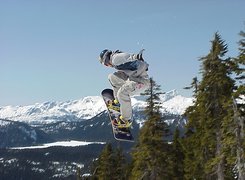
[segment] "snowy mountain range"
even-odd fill
[[[111,127],[105,105],[101,96],[89,96],[78,100],[63,102],[51,102],[37,103],[33,105],[23,106],[8,106],[0,107],[0,169],[4,169],[5,174],[1,174],[1,178],[6,179],[16,179],[15,174],[22,174],[22,179],[54,179],[75,179],[78,167],[81,168],[81,172],[85,173],[89,172],[89,167],[94,159],[98,157],[105,143],[110,142],[118,146],[117,140],[114,140]],[[192,98],[183,97],[174,90],[161,95],[162,108],[161,110],[164,114],[164,121],[169,124],[170,133],[166,139],[171,139],[173,133],[176,128],[180,129],[183,134],[186,120],[182,115],[185,111],[193,102]],[[146,106],[145,97],[141,96],[133,96],[132,101],[134,116],[133,128],[132,133],[136,140],[139,133],[140,127],[144,122],[145,118],[142,112]],[[134,145],[134,143],[120,142],[120,145],[124,150],[128,155]]]
[[[24,122],[33,126],[43,124],[49,124],[61,121],[72,122],[91,119],[102,112],[106,110],[103,100],[100,96],[88,96],[78,100],[63,102],[51,102],[37,103],[33,105],[21,106],[8,106],[0,107],[0,119],[6,119],[20,122]],[[188,107],[193,104],[193,99],[191,98],[184,97],[178,94],[176,90],[172,90],[160,96],[162,107],[161,111],[166,114],[182,115],[186,109]],[[145,97],[141,96],[133,96],[132,99],[133,111],[135,112],[142,111],[146,105]]]

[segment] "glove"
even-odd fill
[[[143,51],[146,49],[142,49],[138,54],[134,54],[133,57],[134,59],[138,59],[139,60],[144,61],[143,56]]]
[[[142,89],[144,86],[144,84],[142,83],[137,83],[136,85],[136,89]]]
[[[136,57],[136,59],[143,61],[144,61],[143,56],[142,58],[142,54],[137,54]]]

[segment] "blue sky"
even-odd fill
[[[164,92],[175,89],[184,96],[191,96],[191,91],[183,90],[183,88],[191,83],[193,77],[198,75],[200,64],[198,60],[202,56],[207,55],[211,46],[210,42],[213,38],[214,33],[218,31],[228,45],[229,51],[226,56],[236,56],[238,52],[239,31],[244,30],[245,21],[244,0],[167,0],[57,0],[0,0],[0,106],[11,105],[25,105],[48,101],[65,101],[78,99],[88,96],[100,95],[101,90],[110,86],[107,79],[108,74],[114,72],[113,69],[102,66],[98,61],[98,55],[105,47],[114,50],[118,49],[132,53],[137,52],[142,48],[146,49],[144,56],[146,61],[150,64],[149,74],[161,87]]]

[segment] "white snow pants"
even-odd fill
[[[142,83],[139,83],[134,81],[130,81],[125,73],[120,71],[118,71],[112,74],[109,74],[108,78],[113,88],[115,100],[116,99],[118,100],[120,104],[120,109],[122,117],[127,120],[132,120],[132,109],[131,100],[130,96],[142,93],[143,92],[149,87],[149,78],[145,79],[144,80]]]

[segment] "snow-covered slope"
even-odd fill
[[[37,103],[33,105],[23,106],[10,106],[0,107],[0,119],[7,119],[17,121],[21,121],[26,122],[32,124],[46,124],[58,121],[76,121],[80,120],[89,119],[97,115],[106,110],[103,100],[100,96],[90,96],[78,100],[63,102],[53,102]],[[163,107],[162,111],[166,113],[179,115],[183,114],[186,108],[192,104],[193,100],[192,98],[187,98],[177,94],[176,90],[173,90],[161,96],[161,99]],[[138,96],[134,96],[132,99],[133,108],[135,112],[143,110],[146,104],[144,98],[146,97]]]
[[[63,146],[64,147],[69,147],[84,146],[92,144],[105,144],[105,142],[95,142],[79,141],[72,140],[68,141],[60,141],[52,143],[48,143],[37,146],[33,146],[19,147],[15,147],[10,149],[39,149],[51,147]]]

